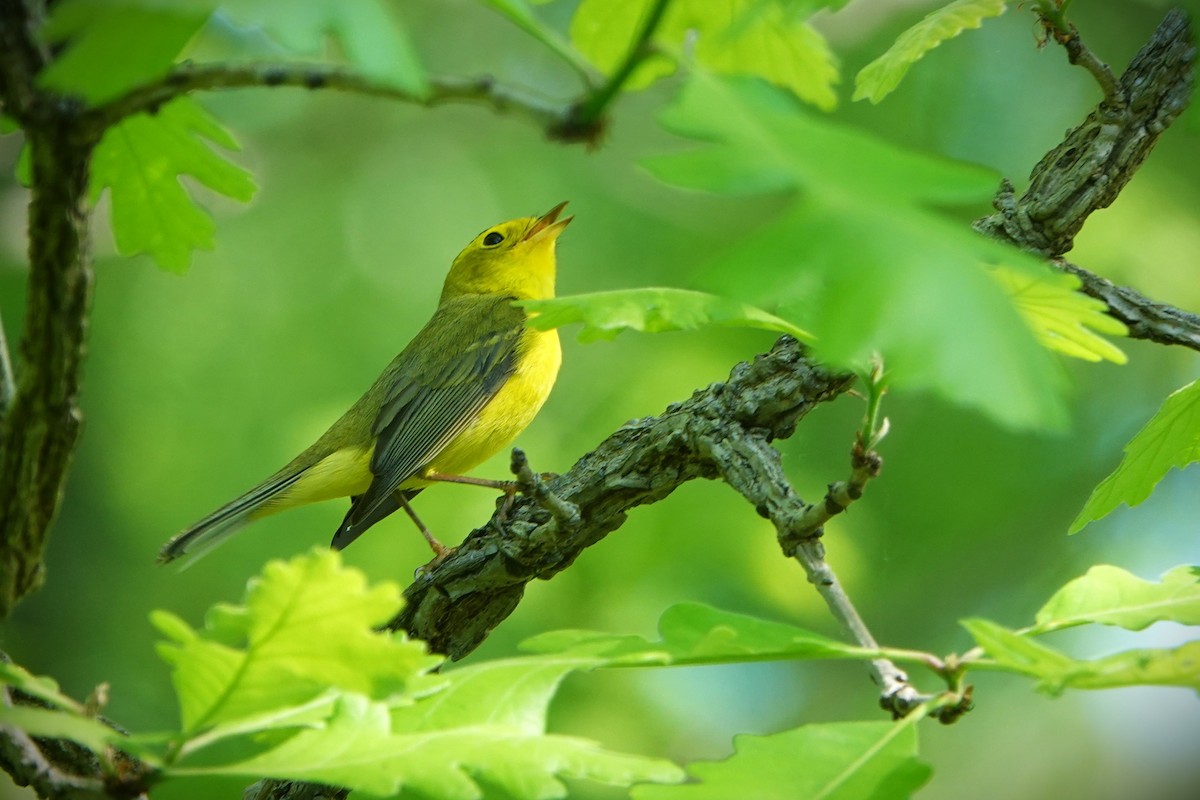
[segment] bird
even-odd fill
[[[540,216],[514,219],[482,230],[453,260],[433,316],[366,391],[323,435],[276,473],[169,539],[162,547],[157,560],[163,564],[184,557],[189,564],[253,521],[296,506],[350,496],[351,505],[330,544],[336,550],[347,546],[378,521],[402,507],[412,519],[440,561],[453,549],[442,545],[414,513],[410,501],[424,489],[443,481],[503,489],[511,499],[514,483],[467,476],[467,472],[512,442],[536,416],[554,386],[562,359],[557,330],[539,331],[525,325],[529,315],[513,301],[553,298],[556,278],[556,241],[574,216],[559,218],[566,201]]]

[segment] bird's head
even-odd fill
[[[441,302],[468,294],[505,294],[520,299],[544,299],[554,296],[555,276],[555,241],[574,217],[557,218],[567,203],[562,202],[540,217],[519,218],[488,227],[466,246],[455,259],[444,285]]]

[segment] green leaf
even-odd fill
[[[343,696],[326,726],[301,730],[275,747],[241,762],[175,768],[174,775],[217,774],[271,777],[327,783],[387,796],[406,790],[402,796],[437,797],[446,800],[473,800],[482,796],[479,781],[514,798],[549,798],[567,795],[559,777],[584,778],[622,786],[639,781],[678,781],[683,775],[675,765],[661,760],[612,753],[581,739],[543,734],[544,708],[524,707],[521,697],[534,696],[534,705],[561,680],[562,672],[531,663],[516,675],[502,666],[488,680],[486,664],[459,678],[452,672],[449,686],[442,692],[396,712],[403,722],[394,729],[387,705],[353,695]],[[483,699],[484,709],[475,708],[465,701],[467,697]],[[474,685],[458,694],[458,680]],[[488,719],[488,711],[500,712],[496,718]],[[462,723],[463,719],[480,718],[480,722]],[[456,718],[459,724],[442,727]]]
[[[130,117],[108,130],[93,155],[91,192],[93,203],[106,188],[111,194],[112,222],[118,250],[123,254],[148,253],[164,268],[181,273],[188,267],[192,249],[212,250],[215,227],[210,217],[195,205],[179,178],[186,174],[216,192],[241,201],[248,201],[256,188],[249,173],[211,150],[205,139],[228,149],[236,149],[236,141],[191,98],[182,97],[161,108],[156,115],[141,114]]]
[[[297,56],[318,57],[326,56],[329,38],[335,39],[347,61],[357,70],[365,75],[417,96],[426,96],[429,90],[427,79],[416,50],[390,4],[381,0],[309,0],[300,4],[289,0],[228,0],[218,5],[237,24],[262,30]],[[216,0],[204,0],[217,5]]]
[[[1043,633],[1088,623],[1112,625],[1136,631],[1160,621],[1171,621],[1187,625],[1200,625],[1200,566],[1179,566],[1165,573],[1159,583],[1143,580],[1122,569],[1107,565],[1099,565],[1091,568],[1086,574],[1067,583],[1037,612],[1034,633]]]
[[[666,288],[642,288],[561,297],[548,300],[527,300],[515,303],[536,315],[529,320],[530,327],[546,330],[577,322],[585,323],[579,338],[585,341],[613,338],[626,329],[652,333],[696,329],[706,327],[747,327],[788,333],[800,339],[809,340],[811,335],[789,322],[760,309],[732,299],[699,292]]]
[[[1172,467],[1182,468],[1200,459],[1200,381],[1194,381],[1171,394],[1160,409],[1139,433],[1126,445],[1123,458],[1117,468],[1095,488],[1082,509],[1069,528],[1069,533],[1076,533],[1090,522],[1104,517],[1123,503],[1133,507],[1147,499],[1157,484]]]
[[[1076,276],[1046,268],[1041,275],[997,266],[990,273],[1007,291],[1019,311],[1043,345],[1071,357],[1093,362],[1105,360],[1124,365],[1128,359],[1120,349],[1095,332],[1124,336],[1128,333],[1126,325],[1107,314],[1107,304],[1078,292],[1080,281]]]
[[[1050,647],[1035,641],[994,622],[981,618],[970,618],[961,622],[982,649],[996,661],[997,665],[1006,670],[1048,680],[1068,673],[1074,663],[1070,657]]]
[[[168,70],[184,47],[204,25],[210,12],[184,3],[175,8],[165,3],[138,4],[113,0],[63,0],[53,5],[43,33],[52,42],[68,41],[67,47],[38,75],[41,85],[63,92],[78,94],[94,105],[112,99],[133,87],[156,79]]]
[[[1062,427],[1066,417],[1061,370],[1037,340],[1007,294],[979,265],[999,262],[1038,276],[1045,268],[1029,256],[969,231],[960,221],[945,218],[939,207],[967,202],[984,203],[992,196],[995,177],[986,170],[900,149],[863,132],[805,113],[791,98],[759,82],[729,81],[695,73],[661,120],[670,131],[705,143],[695,150],[653,159],[645,165],[662,180],[688,188],[731,194],[786,191],[790,204],[777,219],[737,242],[709,268],[706,288],[756,304],[771,302],[781,317],[814,333],[818,356],[841,367],[854,368],[882,352],[893,386],[933,390],[952,401],[979,409],[1011,427]],[[745,280],[746,265],[753,264],[754,281]]]
[[[84,714],[84,706],[69,696],[62,693],[58,684],[52,677],[34,675],[22,667],[12,662],[0,661],[0,682],[16,688],[51,705],[71,711],[78,715]]]
[[[964,30],[979,28],[984,18],[998,16],[1006,10],[1007,4],[1001,0],[957,0],[925,16],[922,21],[905,31],[885,53],[862,69],[856,77],[854,100],[868,99],[876,104],[893,91],[913,64],[942,43],[957,36]]]
[[[11,725],[31,736],[70,740],[99,753],[103,752],[111,745],[121,747],[128,744],[123,734],[94,719],[69,712],[26,706],[4,704],[0,704],[0,725]]]
[[[537,17],[529,3],[524,0],[482,0],[483,3],[508,19],[519,28],[554,52],[566,62],[570,64],[583,74],[589,74],[588,64],[563,38],[559,33],[543,24]],[[545,2],[548,0],[536,0],[536,2]]]
[[[1049,684],[1045,687],[1053,692],[1063,688],[1098,689],[1153,685],[1186,687],[1200,691],[1200,641],[1192,641],[1172,649],[1145,649],[1122,652],[1091,661],[1077,662],[1073,669],[1056,683]]]
[[[791,8],[789,4],[756,0],[676,0],[669,4],[652,40],[660,53],[644,60],[624,87],[628,89],[644,88],[660,78],[673,73],[682,52],[686,50],[699,66],[721,74],[761,77],[828,111],[837,105],[834,86],[839,79],[837,60],[822,35],[804,20],[816,7],[842,5],[836,2],[803,4],[804,8]],[[655,0],[583,0],[571,21],[570,36],[577,49],[590,59],[601,71],[610,75],[622,64]],[[674,53],[673,58],[661,53]]]
[[[653,642],[638,636],[606,634],[588,631],[559,631],[540,635],[522,642],[522,648],[533,652],[566,654],[577,657],[596,659],[603,666],[690,665],[788,659],[870,658],[873,653],[794,626],[723,611],[699,603],[686,603],[673,606],[665,611],[659,621],[660,640]]]
[[[833,800],[907,798],[928,780],[931,773],[929,766],[917,759],[916,716],[893,722],[850,722],[810,725],[768,736],[741,735],[734,738],[735,754],[721,762],[696,762],[688,770],[698,782],[677,786],[638,786],[632,792],[633,800],[728,800],[732,798],[753,798],[757,800],[792,800],[802,798]]]
[[[372,630],[389,619],[401,608],[399,589],[391,583],[368,589],[360,572],[342,567],[336,552],[318,550],[287,562],[275,561],[267,565],[261,578],[251,581],[244,606],[215,605],[207,616],[205,628],[198,632],[167,612],[157,612],[151,620],[172,641],[160,644],[159,652],[173,667],[173,679],[180,701],[184,735],[193,736],[212,726],[273,713],[282,707],[308,703],[333,687],[381,699],[424,688],[423,675],[441,660],[426,654],[423,644]]]
[[[1097,689],[1139,685],[1183,686],[1200,690],[1200,641],[1193,641],[1173,649],[1144,649],[1123,652],[1088,661],[1075,660],[1063,653],[990,621],[976,618],[962,622],[978,643],[996,662],[996,666],[1004,670],[1028,675],[1037,679],[1039,690],[1052,694],[1061,693],[1065,688]]]

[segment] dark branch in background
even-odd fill
[[[192,92],[263,87],[293,87],[311,89],[328,89],[416,104],[428,107],[457,102],[483,103],[498,112],[514,112],[522,114],[549,133],[557,131],[565,124],[570,108],[503,85],[489,77],[465,78],[450,76],[429,76],[429,94],[421,95],[364,76],[345,67],[326,65],[221,64],[181,65],[157,81],[136,88],[118,98],[83,115],[84,123],[95,130],[103,130],[134,114],[153,111],[175,98]]]
[[[1030,189],[1018,200],[1011,182],[1004,180],[994,202],[997,212],[974,223],[976,230],[1054,259],[1057,266],[1081,278],[1083,291],[1109,305],[1109,314],[1128,325],[1130,337],[1200,349],[1200,316],[1150,299],[1130,288],[1117,286],[1087,270],[1057,258],[1071,248],[1074,237],[1092,212],[1110,205],[1147,156],[1160,135],[1187,107],[1192,93],[1196,52],[1189,20],[1183,11],[1171,10],[1116,83],[1110,70],[1083,45],[1075,28],[1059,18],[1041,16],[1051,35],[1066,47],[1070,61],[1085,67],[1096,79],[1106,96],[1090,115],[1032,169]]]
[[[29,149],[34,189],[29,206],[29,279],[20,365],[13,398],[0,419],[0,582],[0,616],[6,615],[21,597],[40,586],[44,573],[43,558],[46,536],[57,509],[81,427],[79,392],[92,280],[86,202],[87,168],[93,141],[78,130],[74,103],[42,94],[35,81],[48,56],[34,37],[41,6],[13,0],[0,3],[0,90],[6,112],[21,123]]]

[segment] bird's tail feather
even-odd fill
[[[234,534],[249,521],[252,515],[280,493],[294,484],[307,470],[302,470],[276,475],[205,517],[173,537],[163,545],[158,556],[158,562],[164,564],[186,556],[184,567],[189,566],[202,556]]]

